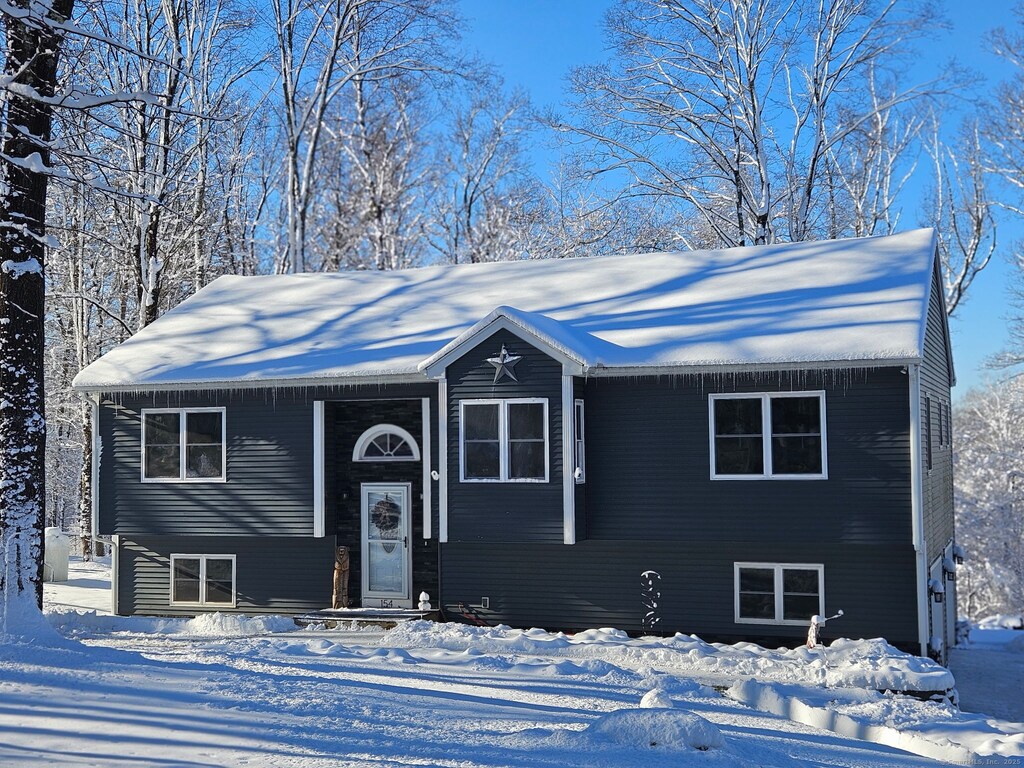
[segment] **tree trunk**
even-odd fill
[[[11,0],[12,9],[3,13],[7,48],[4,74],[24,89],[8,89],[2,94],[5,110],[0,117],[0,337],[0,550],[3,560],[0,572],[0,634],[16,634],[31,605],[42,606],[42,532],[45,510],[45,426],[43,393],[45,216],[52,114],[53,107],[44,100],[54,95],[60,35],[48,23],[69,18],[74,0],[54,0],[48,18],[31,17],[40,4],[26,0]]]
[[[79,527],[83,558],[89,560],[102,553],[93,551],[92,524],[92,464],[94,460],[93,451],[93,438],[92,409],[84,409],[81,428],[83,457],[82,470],[79,479]]]

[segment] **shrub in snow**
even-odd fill
[[[1008,643],[1005,647],[1007,651],[1018,653],[1024,653],[1024,636],[1016,637]]]
[[[216,612],[201,614],[192,619],[165,627],[166,634],[174,634],[200,636],[250,636],[270,633],[291,631],[296,629],[294,622],[289,617],[267,616],[248,617],[241,615]]]
[[[996,614],[996,615],[985,617],[978,622],[979,628],[986,629],[1024,629],[1024,615],[1020,614]]]
[[[640,708],[648,708],[671,709],[675,706],[672,701],[663,691],[657,690],[651,690],[642,697],[640,703]]]
[[[620,744],[637,748],[666,747],[673,748],[689,748],[703,751],[724,747],[724,738],[720,730],[713,724],[696,714],[673,709],[617,710],[602,716],[586,729],[586,733]]]

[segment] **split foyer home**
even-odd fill
[[[885,237],[688,252],[440,266],[393,272],[221,277],[79,373],[73,386],[93,401],[95,429],[94,533],[112,540],[116,614],[192,615],[202,611],[299,612],[330,607],[337,547],[350,551],[349,596],[352,606],[414,607],[423,591],[447,618],[569,630],[608,625],[632,632],[687,632],[711,638],[800,643],[812,615],[845,614],[825,627],[825,636],[882,637],[909,650],[942,658],[953,637],[955,581],[950,405],[954,377],[934,231],[918,230]]]

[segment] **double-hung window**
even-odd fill
[[[807,624],[813,614],[824,615],[824,605],[823,564],[735,563],[735,622],[742,623]]]
[[[171,567],[170,605],[191,605],[234,606],[236,601],[235,578],[235,555],[209,555],[171,554]]]
[[[460,405],[461,481],[515,482],[548,481],[548,403],[546,399],[525,399],[463,400]]]
[[[225,479],[225,408],[197,408],[193,409],[144,409],[142,413],[142,480],[147,481],[216,481]]]
[[[777,393],[712,394],[710,398],[711,477],[717,479],[819,479],[827,476],[824,392],[781,392]]]

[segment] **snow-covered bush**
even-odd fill
[[[1019,613],[1024,607],[1024,378],[992,383],[986,388],[969,392],[954,412],[954,459],[957,538],[966,551],[966,561],[958,570],[957,592],[959,613],[973,619],[996,613]]]

